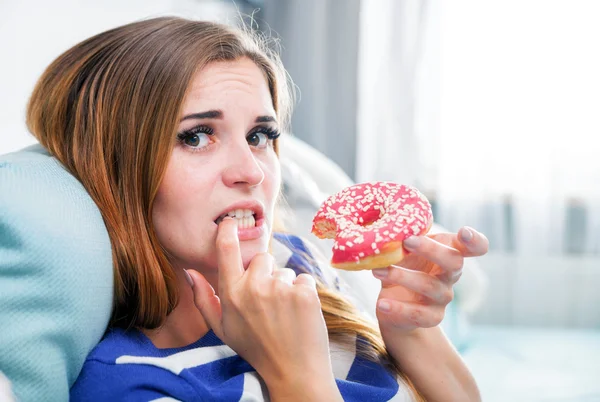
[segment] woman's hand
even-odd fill
[[[427,328],[437,326],[444,317],[446,305],[454,298],[453,286],[459,279],[462,273],[464,257],[480,256],[487,253],[489,243],[485,236],[471,228],[464,227],[457,233],[442,233],[408,238],[403,245],[409,252],[402,261],[400,266],[394,266],[373,270],[374,276],[382,280],[382,289],[379,295],[377,305],[377,318],[385,341],[386,335],[391,332],[395,335],[401,332],[409,332],[417,328]]]
[[[192,270],[187,271],[192,275],[195,304],[216,335],[256,369],[266,383],[272,400],[290,397],[301,390],[295,397],[311,401],[310,389],[319,390],[320,394],[314,396],[317,400],[339,394],[333,375],[329,352],[328,334],[323,316],[314,278],[307,274],[296,275],[292,269],[274,269],[274,258],[268,253],[257,254],[252,260],[247,270],[243,268],[237,234],[237,224],[233,219],[227,218],[220,223],[216,242],[218,263],[218,295],[202,275]]]

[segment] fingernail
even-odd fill
[[[466,227],[463,227],[461,230],[460,237],[461,235],[461,240],[466,243],[470,242],[473,238],[473,234],[471,230]]]
[[[384,300],[382,300],[378,302],[378,308],[382,311],[387,312],[391,310],[391,306],[390,303]]]
[[[379,278],[383,278],[387,277],[388,273],[388,269],[386,268],[380,268],[376,269],[373,269],[373,275]]]
[[[194,282],[192,277],[191,276],[188,272],[188,271],[184,269],[185,276],[187,281],[190,285],[192,287],[194,286]]]
[[[421,242],[421,239],[417,236],[412,236],[404,240],[404,247],[408,249],[414,249],[418,248]]]

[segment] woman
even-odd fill
[[[88,358],[71,393],[72,400],[172,400],[343,400],[479,400],[477,386],[462,361],[438,327],[466,256],[482,255],[487,249],[487,238],[467,227],[458,233],[408,239],[406,246],[412,253],[404,265],[414,271],[396,267],[374,271],[383,283],[378,306],[379,328],[373,328],[342,295],[323,281],[304,244],[291,236],[287,243],[299,262],[294,269],[275,267],[269,251],[281,178],[276,143],[290,120],[290,95],[287,77],[277,56],[248,33],[218,24],[174,18],[157,18],[123,26],[95,36],[69,49],[48,67],[36,86],[28,107],[27,120],[31,133],[81,181],[102,212],[111,240],[115,269],[114,312],[110,330]],[[336,378],[340,360],[349,359],[352,364],[342,378]],[[340,354],[329,353],[338,346],[348,351]]]

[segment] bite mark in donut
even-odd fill
[[[331,265],[337,268],[348,270],[357,270],[381,268],[400,262],[404,257],[403,240],[414,235],[422,235],[428,232],[433,222],[431,207],[426,197],[413,187],[389,182],[368,182],[354,185],[346,188],[330,197],[323,203],[313,219],[312,233],[321,238],[335,238]]]

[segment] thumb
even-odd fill
[[[223,339],[222,323],[221,320],[222,315],[220,299],[215,293],[214,289],[201,273],[191,269],[186,271],[192,280],[192,288],[194,296],[194,303],[214,333],[221,339]]]

